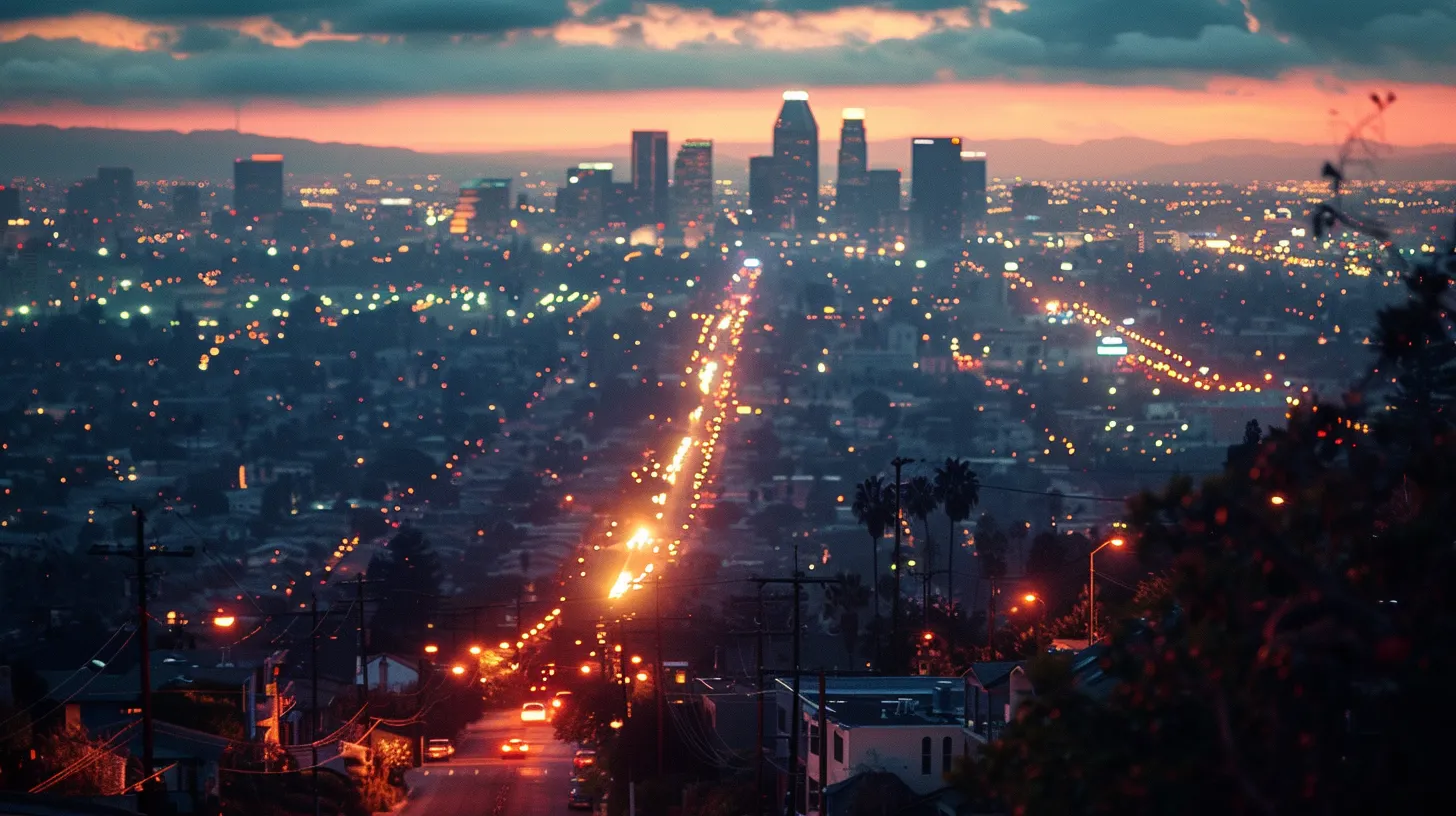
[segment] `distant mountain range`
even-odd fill
[[[257,152],[284,153],[288,171],[298,177],[343,175],[399,176],[438,173],[449,180],[516,175],[522,171],[554,178],[578,160],[614,161],[626,171],[626,143],[593,149],[490,153],[427,153],[406,149],[269,137],[232,131],[150,132],[94,128],[0,125],[0,179],[27,177],[73,179],[93,175],[97,166],[132,166],[139,179],[229,179],[233,159]],[[1115,138],[1068,145],[1030,139],[967,142],[967,148],[987,151],[990,175],[1001,178],[1170,181],[1187,180],[1234,182],[1317,178],[1321,165],[1336,152],[1331,146],[1248,140],[1225,140],[1176,145],[1135,138]],[[1377,163],[1375,175],[1388,180],[1456,180],[1456,143],[1390,149]],[[768,144],[720,143],[715,148],[716,176],[745,181],[747,157],[767,151]],[[870,166],[909,169],[909,140],[870,143]],[[827,132],[821,146],[826,179],[832,178],[837,141]]]

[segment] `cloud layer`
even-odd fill
[[[1456,81],[1456,0],[1325,0],[1313,13],[1305,0],[681,0],[665,4],[614,0],[9,0],[0,4],[0,102],[113,104],[271,98],[303,100],[400,98],[419,94],[897,84],[979,79],[1119,85],[1198,86],[1214,76],[1272,77],[1309,68],[1342,78],[1445,83]]]

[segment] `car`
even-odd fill
[[[438,739],[430,739],[427,744],[425,756],[425,761],[447,761],[455,754],[455,748],[452,741],[448,739],[436,738]]]
[[[567,808],[572,809],[591,809],[594,805],[594,799],[586,790],[584,786],[575,781],[568,792]]]
[[[545,722],[547,718],[546,706],[542,703],[538,702],[529,702],[522,705],[520,718],[522,722]]]
[[[525,759],[530,750],[530,746],[527,742],[520,738],[512,738],[501,745],[500,752],[501,759]]]
[[[564,690],[556,692],[550,702],[551,708],[559,711],[569,701],[572,694],[571,691]]]
[[[594,765],[596,760],[596,751],[591,749],[583,749],[576,752],[573,759],[573,766],[575,770],[579,771]]]

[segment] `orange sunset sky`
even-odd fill
[[[0,11],[0,123],[180,130],[233,129],[265,135],[455,152],[567,150],[618,144],[629,129],[667,129],[675,138],[706,137],[726,143],[765,143],[784,88],[807,88],[824,136],[833,138],[842,107],[865,107],[871,141],[922,135],[962,135],[970,141],[1031,138],[1067,143],[1130,135],[1179,144],[1216,139],[1262,139],[1313,144],[1336,141],[1347,122],[1369,111],[1369,93],[1394,91],[1400,100],[1383,122],[1388,143],[1408,146],[1456,141],[1456,79],[1450,42],[1456,31],[1449,0],[1394,0],[1380,4],[1334,0],[1330,19],[1310,21],[1299,0],[683,0],[671,4],[618,0],[231,0],[9,0]]]

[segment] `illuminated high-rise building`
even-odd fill
[[[818,232],[819,198],[819,144],[817,123],[809,106],[807,92],[799,90],[783,92],[783,104],[774,127],[773,150],[781,180],[783,214],[788,225],[798,232],[811,234]]]
[[[97,174],[97,207],[96,214],[103,222],[108,221],[118,222],[131,217],[136,208],[138,199],[133,169],[125,167],[100,167]]]
[[[987,176],[986,153],[978,151],[961,151],[961,164],[963,172],[963,197],[962,214],[964,231],[972,231],[984,227],[987,213]]]
[[[245,219],[275,215],[283,209],[284,194],[283,167],[283,154],[254,154],[248,159],[236,159],[234,167],[234,210]]]
[[[957,137],[935,137],[912,139],[912,155],[911,212],[912,232],[917,240],[930,244],[941,244],[959,242],[962,236],[961,210],[963,194],[963,170],[961,164],[961,139]]]
[[[449,222],[448,229],[451,235],[493,234],[505,224],[509,217],[511,179],[506,178],[478,178],[461,183],[459,199]]]
[[[200,223],[205,214],[203,210],[201,188],[196,184],[178,184],[172,188],[172,209],[173,221],[180,225],[191,225]]]
[[[632,176],[631,183],[637,220],[648,223],[667,225],[669,217],[669,187],[668,134],[664,131],[633,131],[632,136]]]
[[[783,229],[785,220],[784,209],[781,201],[783,193],[783,177],[777,158],[773,156],[755,156],[749,158],[749,207],[752,216],[751,221],[756,228],[767,231],[777,231]]]
[[[902,174],[899,169],[876,169],[868,171],[870,207],[878,220],[900,213],[901,207],[901,194]]]
[[[869,203],[867,152],[867,141],[864,119],[866,114],[862,108],[846,108],[843,112],[843,119],[838,157],[838,174],[836,184],[836,205],[837,221],[840,226],[851,229],[861,229],[874,225]]]
[[[584,162],[566,171],[566,183],[557,191],[556,208],[558,219],[565,226],[583,228],[589,230],[600,229],[606,225],[608,209],[614,194],[612,177],[614,166],[611,162]]]
[[[674,198],[673,210],[679,230],[685,233],[693,231],[701,235],[710,231],[715,212],[713,180],[713,142],[707,139],[691,139],[683,142],[677,154],[674,166],[673,190]]]
[[[0,228],[7,226],[11,222],[21,219],[21,202],[18,188],[10,185],[0,184]]]

